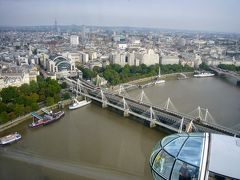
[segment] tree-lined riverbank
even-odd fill
[[[87,79],[91,79],[96,77],[98,75],[97,74],[103,77],[107,80],[110,85],[116,85],[121,83],[125,83],[131,81],[144,78],[155,76],[159,73],[159,66],[161,70],[161,74],[181,73],[182,72],[193,72],[194,68],[187,66],[188,65],[184,66],[178,64],[168,65],[160,65],[156,64],[156,65],[147,66],[144,64],[142,64],[138,66],[132,66],[126,65],[123,67],[117,64],[112,64],[105,67],[106,68],[94,67],[92,70],[87,68],[82,67],[78,67],[83,73],[83,77]]]
[[[53,80],[49,78],[45,79],[43,77],[39,76],[38,75],[37,82],[33,81],[30,82],[30,84],[23,84],[22,86],[18,87],[13,87],[3,88],[0,92],[0,99],[1,97],[0,106],[0,124],[5,123],[9,121],[39,109],[41,104],[43,105],[50,106],[56,103],[60,100],[60,95],[61,87],[56,80]]]

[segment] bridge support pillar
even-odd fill
[[[108,106],[106,101],[103,101],[102,104],[102,108],[106,108]]]
[[[150,123],[150,128],[152,128],[156,127],[156,123],[154,122],[157,120],[153,119],[152,119]]]
[[[125,109],[123,115],[124,117],[128,117],[129,115],[129,109]]]
[[[124,117],[128,117],[129,115],[129,108],[127,103],[125,99],[125,97],[123,97],[123,103],[124,113]]]
[[[150,106],[150,121],[151,119],[150,124],[150,128],[152,128],[156,126],[155,121],[156,123],[155,114],[153,110],[152,106]]]

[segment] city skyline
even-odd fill
[[[23,0],[20,2],[16,0],[0,0],[0,26],[24,26],[47,25],[53,25],[56,18],[59,25],[67,25],[74,24],[78,25],[109,26],[119,26],[144,27],[170,29],[197,30],[229,32],[240,32],[240,23],[235,20],[240,18],[240,13],[238,13],[238,8],[240,5],[240,1],[234,0],[224,1],[226,0],[213,0],[209,2],[206,0],[198,1],[185,0],[181,1],[173,0],[169,1],[155,0],[146,1],[126,0],[120,2],[115,0],[111,1],[107,0],[94,0],[90,1],[64,0],[44,0],[40,2],[35,0]]]

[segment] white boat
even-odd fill
[[[161,77],[160,70],[160,66],[159,68],[159,72],[157,78],[157,79],[154,83],[155,85],[165,83],[166,81],[159,78]]]
[[[91,101],[87,101],[86,99],[81,101],[79,101],[75,98],[73,101],[73,104],[69,106],[70,111],[71,110],[76,109],[82,107],[91,103]]]
[[[194,77],[210,77],[215,75],[215,74],[207,72],[202,72],[198,74],[194,74]]]
[[[4,145],[12,143],[21,139],[21,135],[19,133],[15,132],[15,133],[5,136],[1,138],[0,139],[0,145]]]
[[[165,83],[167,81],[163,80],[156,80],[155,83],[155,85]]]

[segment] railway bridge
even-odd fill
[[[200,107],[196,108],[195,110],[188,114],[182,113],[177,111],[172,102],[170,98],[161,106],[152,105],[143,90],[142,91],[138,99],[130,97],[126,91],[124,90],[123,86],[120,86],[119,91],[112,92],[112,91],[98,87],[89,82],[82,79],[73,80],[73,79],[66,78],[67,83],[68,83],[73,91],[80,95],[84,96],[100,103],[101,103],[103,108],[107,107],[111,107],[122,112],[124,116],[132,116],[140,119],[146,123],[151,127],[159,126],[167,129],[174,132],[180,132],[184,131],[189,132],[209,132],[225,134],[240,137],[240,132],[236,130],[222,126],[216,123],[209,112],[208,109],[204,109]]]

